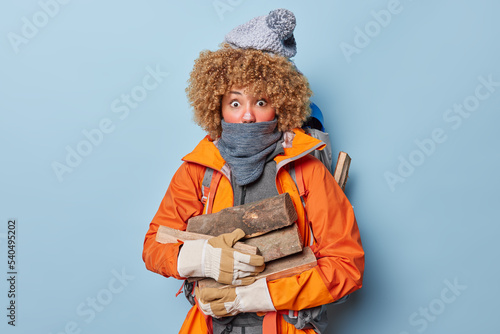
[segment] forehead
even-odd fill
[[[258,96],[260,97],[268,95],[265,92],[265,87],[247,86],[238,85],[234,85],[229,87],[227,91],[225,92],[224,96],[233,95],[249,96],[253,97]]]

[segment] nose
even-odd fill
[[[246,105],[242,118],[242,123],[252,123],[256,122],[255,114],[252,105]]]

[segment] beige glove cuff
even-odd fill
[[[234,309],[238,310],[240,312],[265,312],[276,311],[273,305],[268,288],[267,283],[265,278],[263,278],[258,280],[254,283],[248,286],[236,287],[236,293],[237,297],[235,301]]]
[[[222,248],[213,248],[208,242],[205,247],[203,262],[203,269],[204,277],[210,277],[218,281],[219,279],[221,262]]]
[[[179,274],[183,277],[205,277],[204,272],[204,265],[205,249],[207,244],[207,240],[186,240],[182,246],[179,253],[177,269]]]

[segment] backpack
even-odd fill
[[[312,137],[320,140],[326,144],[325,148],[322,150],[316,150],[310,153],[312,155],[318,159],[326,166],[329,171],[333,174],[332,166],[333,166],[332,150],[329,135],[325,130],[323,123],[324,123],[323,116],[321,110],[317,106],[317,105],[312,102],[310,104],[311,111],[311,115],[305,122],[302,127],[305,132]]]

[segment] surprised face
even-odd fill
[[[275,110],[271,105],[269,98],[265,95],[256,97],[245,93],[245,87],[235,87],[233,86],[230,91],[223,96],[222,101],[222,116],[225,122],[230,123],[252,123],[272,121],[276,115]]]

